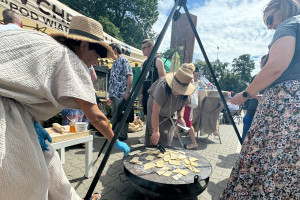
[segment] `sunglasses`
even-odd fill
[[[147,47],[142,47],[142,51],[143,50],[150,47],[151,46],[145,46]]]
[[[267,18],[265,22],[267,26],[269,26],[273,25],[274,19],[274,15],[276,11],[277,13],[277,10],[276,10],[270,14]]]

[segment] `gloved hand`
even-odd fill
[[[116,148],[124,152],[124,156],[127,156],[128,155],[130,151],[130,147],[125,143],[118,140],[118,142],[114,145],[115,147]]]
[[[44,150],[49,151],[50,149],[49,150],[48,146],[45,141],[47,139],[51,144],[52,140],[52,139],[48,132],[41,126],[39,122],[36,121],[35,120],[34,125],[38,138],[40,144],[43,151]]]

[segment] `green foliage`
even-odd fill
[[[74,10],[86,16],[88,16],[96,20],[100,17],[98,16],[105,16],[106,11],[107,9],[105,8],[106,0],[75,0],[77,1],[71,0],[59,0],[59,1],[68,6]]]
[[[233,74],[229,71],[228,70],[223,74],[225,75],[221,77],[219,81],[219,84],[222,90],[227,91],[235,91],[233,92],[237,93],[244,90],[247,86],[247,85],[240,80],[239,76]]]
[[[241,80],[242,80],[247,83],[249,83],[251,79],[251,72],[255,67],[254,61],[250,59],[250,54],[244,54],[240,56],[239,57],[234,59],[232,65],[232,73],[233,73],[240,76]]]
[[[212,68],[217,80],[218,80],[221,89],[227,91],[233,91],[236,93],[243,91],[247,87],[250,82],[251,78],[252,78],[251,73],[255,67],[254,61],[250,59],[250,54],[244,54],[234,59],[231,66],[231,69],[229,69],[230,63],[224,63],[217,59],[211,63]],[[200,60],[196,60],[194,64],[199,67],[201,74],[205,76],[208,80],[214,84],[214,80],[213,79],[210,71],[205,61]]]
[[[152,38],[154,35],[152,28],[153,24],[157,21],[159,13],[158,12],[158,0],[121,0],[123,1],[115,0],[111,0],[107,2],[108,16],[115,25],[120,28],[121,34],[124,42],[138,48],[140,48],[143,40],[147,38]]]
[[[174,53],[175,53],[175,49],[173,48],[171,48],[162,53],[162,56],[167,59],[171,59]]]
[[[139,48],[141,47],[141,44],[144,39],[149,38],[153,39],[155,35],[152,29],[153,24],[157,21],[159,13],[158,12],[158,0],[91,0],[59,0],[63,3],[67,5],[73,9],[85,15],[100,21],[103,25],[104,31],[110,35],[132,46]]]
[[[120,29],[113,24],[107,17],[100,16],[99,18],[99,22],[102,24],[103,28],[107,34],[108,34],[113,37],[122,41],[123,40],[121,35],[120,33]]]
[[[172,57],[176,51],[176,49],[172,48],[169,49],[163,53],[162,52],[162,56],[168,60],[171,60],[172,58]],[[183,61],[183,51],[179,50],[177,50],[178,53],[180,57],[180,62],[182,65]]]
[[[217,60],[212,62],[211,61],[211,66],[213,70],[217,80],[219,81],[221,77],[225,76],[223,75],[229,70],[225,68],[229,67],[227,66],[230,64],[226,62],[224,63],[219,60]],[[205,77],[213,83],[214,82],[213,79],[212,75],[205,61],[199,60],[195,60],[197,61],[193,64],[196,66],[198,66],[201,73],[201,74],[205,75]]]

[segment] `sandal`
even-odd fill
[[[198,149],[198,144],[189,144],[188,146],[187,144],[187,149]]]

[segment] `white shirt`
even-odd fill
[[[15,24],[10,23],[6,25],[0,25],[0,31],[12,30],[21,29],[22,29],[22,28]]]
[[[228,107],[230,111],[235,111],[239,110],[239,105],[231,104],[232,103],[227,103]]]

